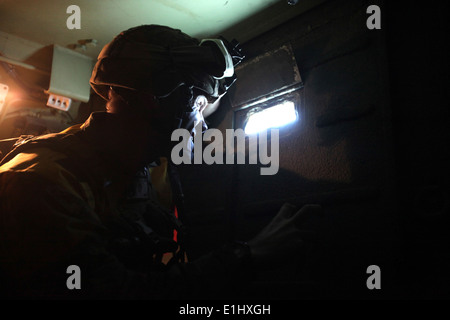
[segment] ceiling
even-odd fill
[[[159,24],[177,28],[194,37],[202,38],[222,35],[229,39],[234,38],[244,42],[305,11],[324,1],[312,0],[301,0],[295,5],[289,5],[286,0],[74,0],[0,0],[0,31],[44,45],[57,44],[67,47],[72,47],[83,39],[96,39],[98,45],[75,49],[91,57],[96,57],[103,46],[111,40],[118,33],[131,27],[144,24]],[[66,22],[73,12],[67,13],[67,8],[74,4],[78,5],[81,12],[81,29],[67,29]]]

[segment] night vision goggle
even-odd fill
[[[182,73],[186,67],[193,70],[185,74],[184,81],[179,83],[169,91],[157,96],[159,98],[165,98],[171,94],[181,86],[185,85],[192,88],[201,90],[207,96],[210,101],[224,95],[237,79],[235,74],[234,69],[245,57],[242,53],[239,43],[234,39],[231,43],[222,37],[218,39],[203,39],[197,47],[182,47],[171,49],[169,56],[173,63]],[[196,71],[201,69],[203,72]]]

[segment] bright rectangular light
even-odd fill
[[[244,129],[246,134],[253,134],[269,128],[278,128],[293,122],[297,120],[297,114],[295,110],[295,104],[291,101],[286,101],[269,108],[267,108],[250,116]]]

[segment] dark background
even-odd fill
[[[299,298],[450,298],[448,273],[449,237],[447,228],[449,209],[449,135],[448,131],[449,115],[446,87],[448,83],[447,28],[444,2],[417,3],[390,1],[327,1],[327,2],[242,45],[248,60],[287,44],[292,47],[304,86],[298,93],[296,102],[301,119],[280,137],[280,170],[275,176],[260,176],[258,165],[190,165],[181,168],[187,209],[192,221],[191,259],[199,256],[232,239],[249,240],[273,217],[285,201],[300,206],[310,203],[321,204],[324,210],[323,218],[309,221],[305,227],[315,230],[320,240],[313,250],[299,256],[294,252],[284,267],[257,275],[257,281],[242,292],[242,298],[294,299]],[[208,119],[210,127],[231,128],[234,114],[233,90],[219,111]],[[367,7],[373,3],[381,7],[382,30],[367,30]],[[367,268],[370,264],[381,267],[381,290],[367,290]],[[254,79],[255,87],[271,80]]]

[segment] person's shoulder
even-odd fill
[[[57,189],[63,192],[72,194],[72,195],[85,200],[92,197],[88,191],[86,186],[82,185],[74,173],[60,163],[68,157],[64,153],[45,147],[37,147],[28,149],[18,153],[7,162],[0,166],[0,193],[4,195],[11,193],[18,194],[29,193],[39,193],[51,185],[53,189]]]
[[[7,162],[3,163],[0,167],[0,186],[1,184],[0,192],[4,193],[8,190],[12,190],[17,193],[21,190],[33,188],[35,193],[48,184],[61,184],[61,178],[67,179],[67,175],[62,174],[64,169],[58,164],[58,160],[63,159],[64,155],[47,148],[36,148],[20,152],[11,157]]]
[[[52,177],[56,173],[55,170],[61,170],[60,166],[58,165],[58,161],[66,157],[64,154],[45,147],[38,147],[34,148],[30,148],[21,152],[19,152],[13,156],[0,166],[0,174],[7,172],[12,173],[16,173],[33,172],[39,175]]]

